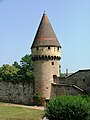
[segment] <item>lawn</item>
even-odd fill
[[[19,107],[13,106],[8,106],[8,105],[4,103],[0,103],[0,120],[41,120],[44,114],[44,111],[42,110],[36,110],[28,108]]]

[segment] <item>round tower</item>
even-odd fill
[[[41,93],[41,95],[47,99],[50,99],[51,95],[51,85],[53,82],[53,77],[54,75],[59,76],[59,61],[61,57],[61,47],[55,34],[50,23],[46,14],[44,13],[43,15],[39,26],[35,37],[33,43],[31,47],[32,54],[32,58],[34,63],[34,69],[35,85],[35,92],[37,92]]]

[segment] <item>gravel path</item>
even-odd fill
[[[32,106],[20,105],[15,105],[13,106],[18,106],[26,108],[34,109],[39,110],[45,110],[45,108],[41,106]]]
[[[5,105],[1,104],[0,106],[17,106],[27,108],[39,110],[44,110],[46,109],[42,106],[29,106],[16,104],[10,104],[6,103]]]

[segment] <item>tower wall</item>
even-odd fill
[[[35,55],[48,55],[53,56],[51,55],[56,56],[61,56],[61,51],[60,47],[50,47],[50,50],[49,47],[36,47],[32,49],[32,54]]]
[[[41,60],[43,61],[39,60],[38,61],[34,61],[34,69],[35,83],[35,92],[40,92],[42,96],[46,98],[50,98],[51,92],[51,84],[53,81],[53,75],[55,75],[59,76],[59,61],[57,60]]]
[[[36,47],[32,49],[32,52],[34,64],[34,68],[35,84],[35,92],[40,92],[42,96],[46,98],[50,98],[51,94],[51,84],[53,81],[53,75],[59,76],[60,72],[59,74],[59,68],[60,52],[60,48],[56,47]]]

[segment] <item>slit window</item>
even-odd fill
[[[52,62],[52,65],[54,65],[54,62]]]
[[[57,47],[58,52],[59,51],[59,47]]]
[[[83,79],[83,82],[85,82],[85,79]]]
[[[38,50],[39,50],[38,46],[37,49]]]
[[[48,46],[48,50],[50,50],[50,46]]]

